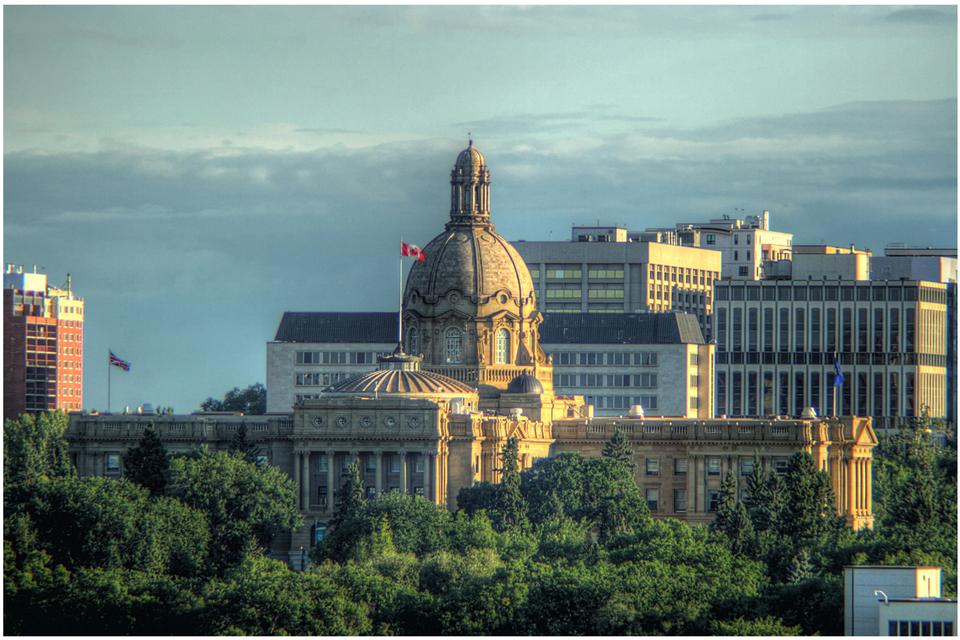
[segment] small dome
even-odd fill
[[[460,152],[455,163],[454,171],[461,171],[465,174],[470,174],[479,173],[481,167],[486,167],[485,156],[474,146],[471,138],[467,148]]]
[[[433,372],[416,370],[381,369],[369,373],[361,374],[340,382],[328,388],[324,394],[360,395],[377,394],[390,394],[444,396],[453,395],[453,396],[476,395],[476,390],[469,386],[456,380]]]
[[[527,394],[541,394],[545,391],[540,381],[532,375],[527,372],[517,376],[511,380],[506,390],[506,393]]]

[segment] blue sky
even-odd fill
[[[9,7],[4,8],[4,261],[42,265],[56,282],[73,273],[75,289],[87,299],[85,406],[104,408],[107,346],[134,363],[131,373],[114,375],[114,408],[146,402],[193,411],[203,398],[264,379],[266,345],[285,310],[391,310],[396,304],[396,243],[399,236],[426,244],[447,219],[448,171],[469,130],[491,165],[493,220],[507,239],[566,239],[571,223],[598,219],[638,228],[769,208],[774,227],[794,232],[797,242],[855,243],[880,253],[887,242],[957,245],[957,23],[955,7],[206,7]]]

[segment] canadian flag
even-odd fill
[[[425,262],[425,255],[422,249],[418,246],[401,242],[401,255],[403,256],[416,257],[419,262]]]

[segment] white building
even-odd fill
[[[941,598],[941,568],[935,567],[865,565],[844,567],[844,636],[892,636],[896,635],[923,636],[955,636],[957,620],[957,599]]]

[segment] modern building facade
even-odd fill
[[[957,599],[941,598],[941,567],[928,567],[873,565],[844,566],[844,636],[955,636],[957,621]]]
[[[596,417],[581,396],[555,392],[554,363],[542,346],[544,332],[554,331],[539,312],[532,278],[522,258],[494,229],[489,218],[489,174],[484,157],[472,144],[458,156],[451,178],[451,216],[443,232],[424,247],[428,261],[413,266],[403,296],[404,344],[377,358],[376,369],[337,382],[277,413],[263,416],[110,416],[72,415],[67,435],[72,459],[81,475],[122,475],[125,451],[136,445],[147,424],[153,423],[166,446],[182,452],[204,445],[225,450],[240,424],[246,424],[248,437],[262,447],[268,461],[293,478],[306,525],[277,538],[270,553],[299,567],[307,549],[325,536],[348,463],[359,462],[368,498],[390,491],[414,494],[454,510],[459,490],[482,481],[498,482],[501,450],[511,436],[519,440],[521,468],[529,468],[540,458],[573,451],[596,456],[616,431],[627,433],[635,452],[635,476],[655,517],[679,517],[691,522],[707,522],[714,517],[722,474],[734,469],[741,479],[750,473],[755,453],[768,473],[776,473],[793,453],[805,450],[830,477],[836,496],[835,510],[853,529],[872,526],[870,466],[876,439],[868,417],[741,420],[697,418]],[[328,321],[339,327],[345,319],[287,314],[272,348],[288,360],[274,369],[287,380],[306,372],[306,353],[314,353],[314,331]],[[341,353],[372,353],[377,342],[357,342],[358,332],[350,330],[333,343]],[[370,321],[368,340],[387,340],[385,318],[348,318],[354,324]],[[698,369],[708,358],[700,342],[679,342],[689,362],[696,351]],[[677,331],[692,333],[692,319],[673,318]],[[603,352],[619,352],[603,342]],[[581,331],[597,328],[588,322]]]
[[[519,241],[514,245],[529,269],[541,308],[545,314],[590,312],[623,313],[681,311],[696,315],[704,332],[709,330],[708,318],[712,310],[712,287],[721,274],[721,257],[719,252],[710,249],[634,240],[622,227],[573,227],[571,241]]]
[[[903,420],[915,418],[925,409],[932,418],[946,417],[947,398],[947,286],[940,283],[909,281],[796,280],[751,282],[722,281],[716,285],[716,309],[713,320],[716,339],[716,414],[742,416],[799,415],[808,405],[823,415],[871,415],[878,427],[894,427]],[[834,394],[834,361],[838,361],[845,380]]]
[[[84,301],[73,294],[70,274],[65,288],[49,286],[46,274],[24,272],[23,266],[8,265],[5,270],[3,295],[4,313],[3,333],[4,349],[4,418],[15,418],[25,412],[38,412],[54,410],[78,411],[83,407],[83,357]]]
[[[540,328],[541,345],[553,366],[553,386],[560,395],[582,395],[597,415],[626,415],[634,406],[642,406],[645,415],[696,418],[713,418],[713,346],[705,342],[696,318],[688,313],[608,314],[574,313],[547,315]],[[392,313],[359,313],[287,312],[283,317],[274,340],[267,344],[267,407],[269,412],[289,412],[297,402],[319,398],[324,388],[358,374],[375,370],[377,355],[390,352],[396,345],[397,315]]]
[[[705,222],[679,223],[673,228],[649,228],[641,235],[642,239],[658,237],[683,246],[697,247],[719,251],[722,257],[722,279],[759,280],[767,277],[770,266],[791,258],[793,234],[770,229],[770,212],[765,210],[760,215],[747,216],[743,219],[735,219],[725,216]]]

